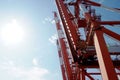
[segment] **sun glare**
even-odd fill
[[[25,36],[23,28],[19,25],[17,21],[15,19],[13,20],[9,23],[4,26],[3,27],[1,30],[1,38],[3,42],[7,45],[13,45],[19,43],[23,40],[24,34]]]

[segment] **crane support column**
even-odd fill
[[[117,77],[113,64],[111,60],[110,55],[107,48],[105,41],[104,42],[103,32],[99,30],[96,30],[94,36],[95,47],[96,49],[98,60],[101,72],[103,79],[104,80],[118,80]]]

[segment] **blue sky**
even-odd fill
[[[60,69],[59,58],[58,59],[57,47],[55,46],[56,34],[56,29],[53,18],[53,11],[57,11],[56,6],[54,0],[0,0],[0,80],[62,80]],[[8,27],[10,27],[16,25],[17,27],[17,29],[13,31],[13,30]],[[105,1],[101,0],[100,1],[106,5],[107,4]],[[19,38],[17,39],[12,38],[9,38],[15,36]],[[120,19],[120,16],[118,16],[116,17]],[[21,37],[21,31],[23,35]],[[109,18],[111,17],[107,17],[105,19]],[[15,40],[17,40],[19,41],[15,42]],[[18,39],[19,39],[20,36],[20,42]],[[2,36],[7,35],[4,37]],[[107,12],[106,15],[108,15]],[[7,32],[6,30],[7,28]]]
[[[12,42],[10,42],[11,39],[7,40],[8,42],[3,41],[3,39],[0,35],[0,77],[1,80],[62,80],[60,71],[59,60],[57,52],[57,49],[55,45],[56,33],[56,28],[53,19],[53,15],[52,11],[55,11],[56,9],[55,3],[54,0],[0,0],[0,31],[5,30],[2,28],[6,27],[7,24],[9,28],[9,24],[13,24],[14,22],[15,21],[20,28],[22,28],[23,33],[24,31],[24,38],[22,35],[22,40],[16,43]],[[2,33],[1,33],[0,34],[1,35],[5,35]],[[8,30],[9,33],[12,31]],[[12,35],[15,34],[17,33],[13,33]],[[8,43],[9,41],[9,44],[5,44]]]

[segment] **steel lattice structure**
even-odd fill
[[[118,76],[120,75],[120,60],[114,60],[110,57],[113,55],[120,55],[120,52],[111,52],[109,51],[104,38],[103,34],[106,34],[111,37],[119,41],[120,41],[120,35],[106,28],[105,29],[105,25],[119,25],[120,23],[120,21],[103,21],[101,20],[101,16],[96,14],[94,9],[91,8],[91,6],[100,7],[115,11],[116,12],[120,13],[119,9],[117,8],[110,8],[102,5],[96,2],[94,2],[90,0],[77,0],[73,2],[70,2],[66,3],[66,0],[56,0],[56,4],[58,9],[62,24],[63,24],[63,28],[62,28],[56,12],[54,12],[54,16],[56,24],[58,34],[58,38],[57,42],[58,50],[60,61],[63,79],[64,80],[95,80],[95,76],[100,75],[101,75],[103,80],[118,80]],[[85,33],[84,34],[86,39],[83,40],[80,36],[82,35],[79,32],[79,28],[83,28]],[[74,14],[69,10],[69,6],[74,6]],[[98,72],[92,69],[97,69],[100,71]],[[90,68],[93,71],[89,72]],[[83,17],[82,18],[80,14],[82,14]]]

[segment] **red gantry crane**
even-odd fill
[[[109,50],[105,40],[104,35],[105,34],[115,39],[119,42],[120,40],[120,34],[117,33],[110,30],[105,27],[107,25],[120,25],[120,21],[103,21],[101,20],[101,16],[96,14],[95,11],[91,6],[97,7],[101,7],[115,12],[120,13],[120,9],[116,8],[110,8],[103,5],[99,3],[91,1],[92,0],[75,0],[67,2],[67,0],[55,0],[59,13],[61,20],[61,21],[59,19],[56,12],[54,12],[54,16],[56,24],[58,36],[57,44],[59,57],[60,61],[61,68],[63,79],[64,80],[118,80],[120,75],[120,59],[112,59],[112,56],[119,56],[120,54],[120,46],[116,47],[116,49],[112,49],[114,48],[110,47]],[[81,34],[79,31],[80,28],[83,28],[84,32],[85,39],[83,39],[81,38]],[[74,7],[74,12],[72,13],[69,9],[70,5]],[[60,23],[62,22],[63,28]]]

